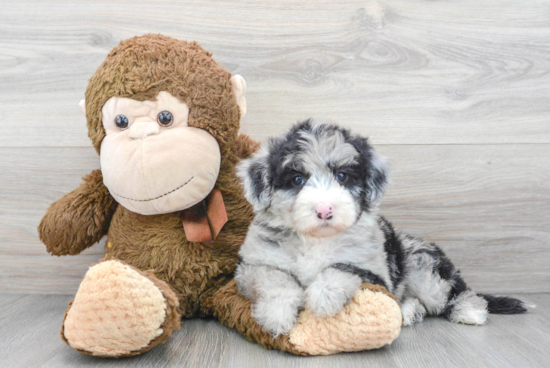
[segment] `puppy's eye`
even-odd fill
[[[117,115],[115,118],[115,123],[118,128],[122,130],[125,130],[127,127],[128,129],[129,122],[128,118],[124,115]]]
[[[305,181],[303,177],[301,176],[295,176],[292,180],[293,185],[296,186],[303,186],[305,183]]]
[[[173,115],[168,111],[162,111],[158,114],[157,119],[158,123],[162,126],[166,127],[170,126],[173,122]]]
[[[336,174],[336,180],[340,183],[345,183],[347,181],[348,177],[348,175],[347,174],[343,172],[340,172]]]

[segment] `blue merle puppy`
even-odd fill
[[[239,291],[253,302],[252,315],[264,329],[275,335],[287,333],[295,323],[300,309],[307,308],[318,315],[331,316],[339,312],[350,300],[362,282],[383,285],[400,300],[405,326],[421,321],[425,315],[442,315],[454,322],[469,324],[485,324],[488,313],[520,313],[526,310],[524,303],[516,299],[479,294],[469,289],[457,270],[439,247],[393,228],[387,220],[378,214],[377,204],[385,191],[388,173],[386,161],[375,152],[367,140],[335,125],[317,123],[308,120],[294,126],[287,134],[269,141],[254,156],[239,163],[238,173],[243,182],[246,197],[253,206],[256,214],[240,252],[240,259],[235,276]]]

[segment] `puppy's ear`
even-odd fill
[[[358,150],[361,156],[361,165],[367,169],[366,178],[366,200],[369,202],[378,202],[383,196],[388,184],[388,176],[389,166],[386,159],[375,152],[373,148],[368,142],[367,138],[356,136],[352,141],[353,146]]]
[[[368,202],[377,202],[382,198],[386,190],[388,183],[388,176],[389,166],[386,159],[378,154],[370,147],[370,153],[369,174],[366,180],[367,191],[366,194],[366,198]]]
[[[253,154],[250,158],[242,160],[237,166],[237,175],[241,180],[243,184],[245,197],[252,205],[256,212],[266,209],[270,205],[271,197],[271,190],[269,168],[269,153],[268,144],[263,144],[259,151]]]

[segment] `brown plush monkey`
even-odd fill
[[[319,318],[304,310],[290,334],[273,339],[250,317],[250,302],[238,294],[232,275],[236,265],[238,251],[253,215],[234,172],[235,164],[255,150],[259,144],[238,133],[240,117],[246,112],[244,80],[220,67],[198,43],[181,41],[160,35],[145,35],[124,41],[114,48],[90,80],[82,106],[87,118],[89,135],[101,159],[101,168],[83,178],[85,183],[50,206],[39,226],[40,238],[54,256],[78,254],[107,235],[104,260],[89,269],[65,314],[61,335],[65,342],[79,351],[91,355],[115,357],[138,355],[165,341],[180,325],[182,318],[214,316],[222,322],[267,347],[302,355],[331,353],[376,348],[392,342],[399,333],[402,319],[398,304],[388,292],[377,286],[367,284],[340,314],[331,318]]]

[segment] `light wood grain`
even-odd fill
[[[0,191],[0,289],[24,292],[33,292],[46,293],[51,292],[72,293],[76,292],[79,282],[88,267],[102,258],[104,242],[89,249],[75,257],[54,257],[48,254],[38,238],[37,227],[41,218],[50,204],[79,185],[82,177],[94,169],[99,168],[99,159],[93,148],[2,148],[0,152],[0,172],[2,172],[2,183]]]
[[[381,349],[357,353],[346,353],[321,357],[298,357],[277,351],[270,351],[257,344],[248,341],[237,332],[228,328],[213,320],[194,320],[184,321],[181,330],[175,332],[165,345],[158,346],[146,354],[126,359],[104,359],[81,354],[64,344],[59,337],[59,330],[64,310],[72,297],[62,295],[0,295],[0,365],[12,368],[25,367],[65,367],[86,366],[119,367],[298,367],[306,368],[343,367],[349,368],[408,367],[547,367],[550,355],[547,347],[550,343],[548,331],[550,327],[550,294],[513,295],[539,307],[525,314],[511,316],[491,315],[486,326],[469,326],[450,323],[442,318],[429,318],[416,326],[403,328],[400,337],[391,345]]]
[[[120,40],[148,32],[157,32],[184,39],[196,40],[213,53],[216,59],[232,72],[241,74],[248,82],[249,112],[243,123],[243,131],[260,140],[284,130],[294,121],[312,116],[332,118],[371,133],[374,142],[379,144],[516,143],[550,143],[549,104],[550,88],[550,3],[544,0],[490,2],[473,0],[454,2],[394,0],[297,1],[286,0],[269,2],[179,1],[59,1],[53,2],[23,1],[4,3],[0,17],[0,86],[0,147],[89,146],[84,121],[76,104],[83,96],[87,81],[108,53]]]
[[[241,130],[260,140],[281,132],[298,119],[314,116],[334,119],[369,137],[393,163],[393,185],[381,210],[396,225],[413,234],[440,244],[457,264],[472,287],[489,292],[550,291],[550,193],[549,189],[550,121],[550,3],[544,0],[483,2],[467,0],[461,2],[392,0],[237,2],[207,1],[59,1],[47,2],[37,1],[0,2],[0,223],[0,289],[15,292],[74,293],[85,270],[102,256],[102,243],[75,257],[50,257],[37,239],[36,226],[49,204],[77,186],[81,176],[100,166],[87,137],[84,118],[78,108],[88,79],[118,41],[150,31],[201,42],[225,68],[246,78],[249,111]]]
[[[376,148],[391,160],[393,183],[382,205],[381,212],[397,226],[410,233],[438,243],[462,271],[469,284],[477,290],[488,292],[550,292],[550,253],[547,248],[550,240],[550,144],[527,145],[381,145]],[[98,167],[98,158],[93,148],[0,148],[0,170],[3,180],[0,192],[0,289],[16,292],[75,293],[82,277],[89,266],[101,258],[104,244],[94,246],[79,256],[55,257],[48,255],[37,237],[36,227],[49,204],[79,185],[81,176]]]
[[[546,285],[550,285],[550,162],[543,158],[550,154],[550,145],[491,145],[393,146],[384,145],[378,147],[379,151],[389,157],[393,165],[393,184],[382,204],[381,212],[396,226],[409,233],[440,245],[462,271],[466,280],[474,289],[504,292],[550,291]]]

